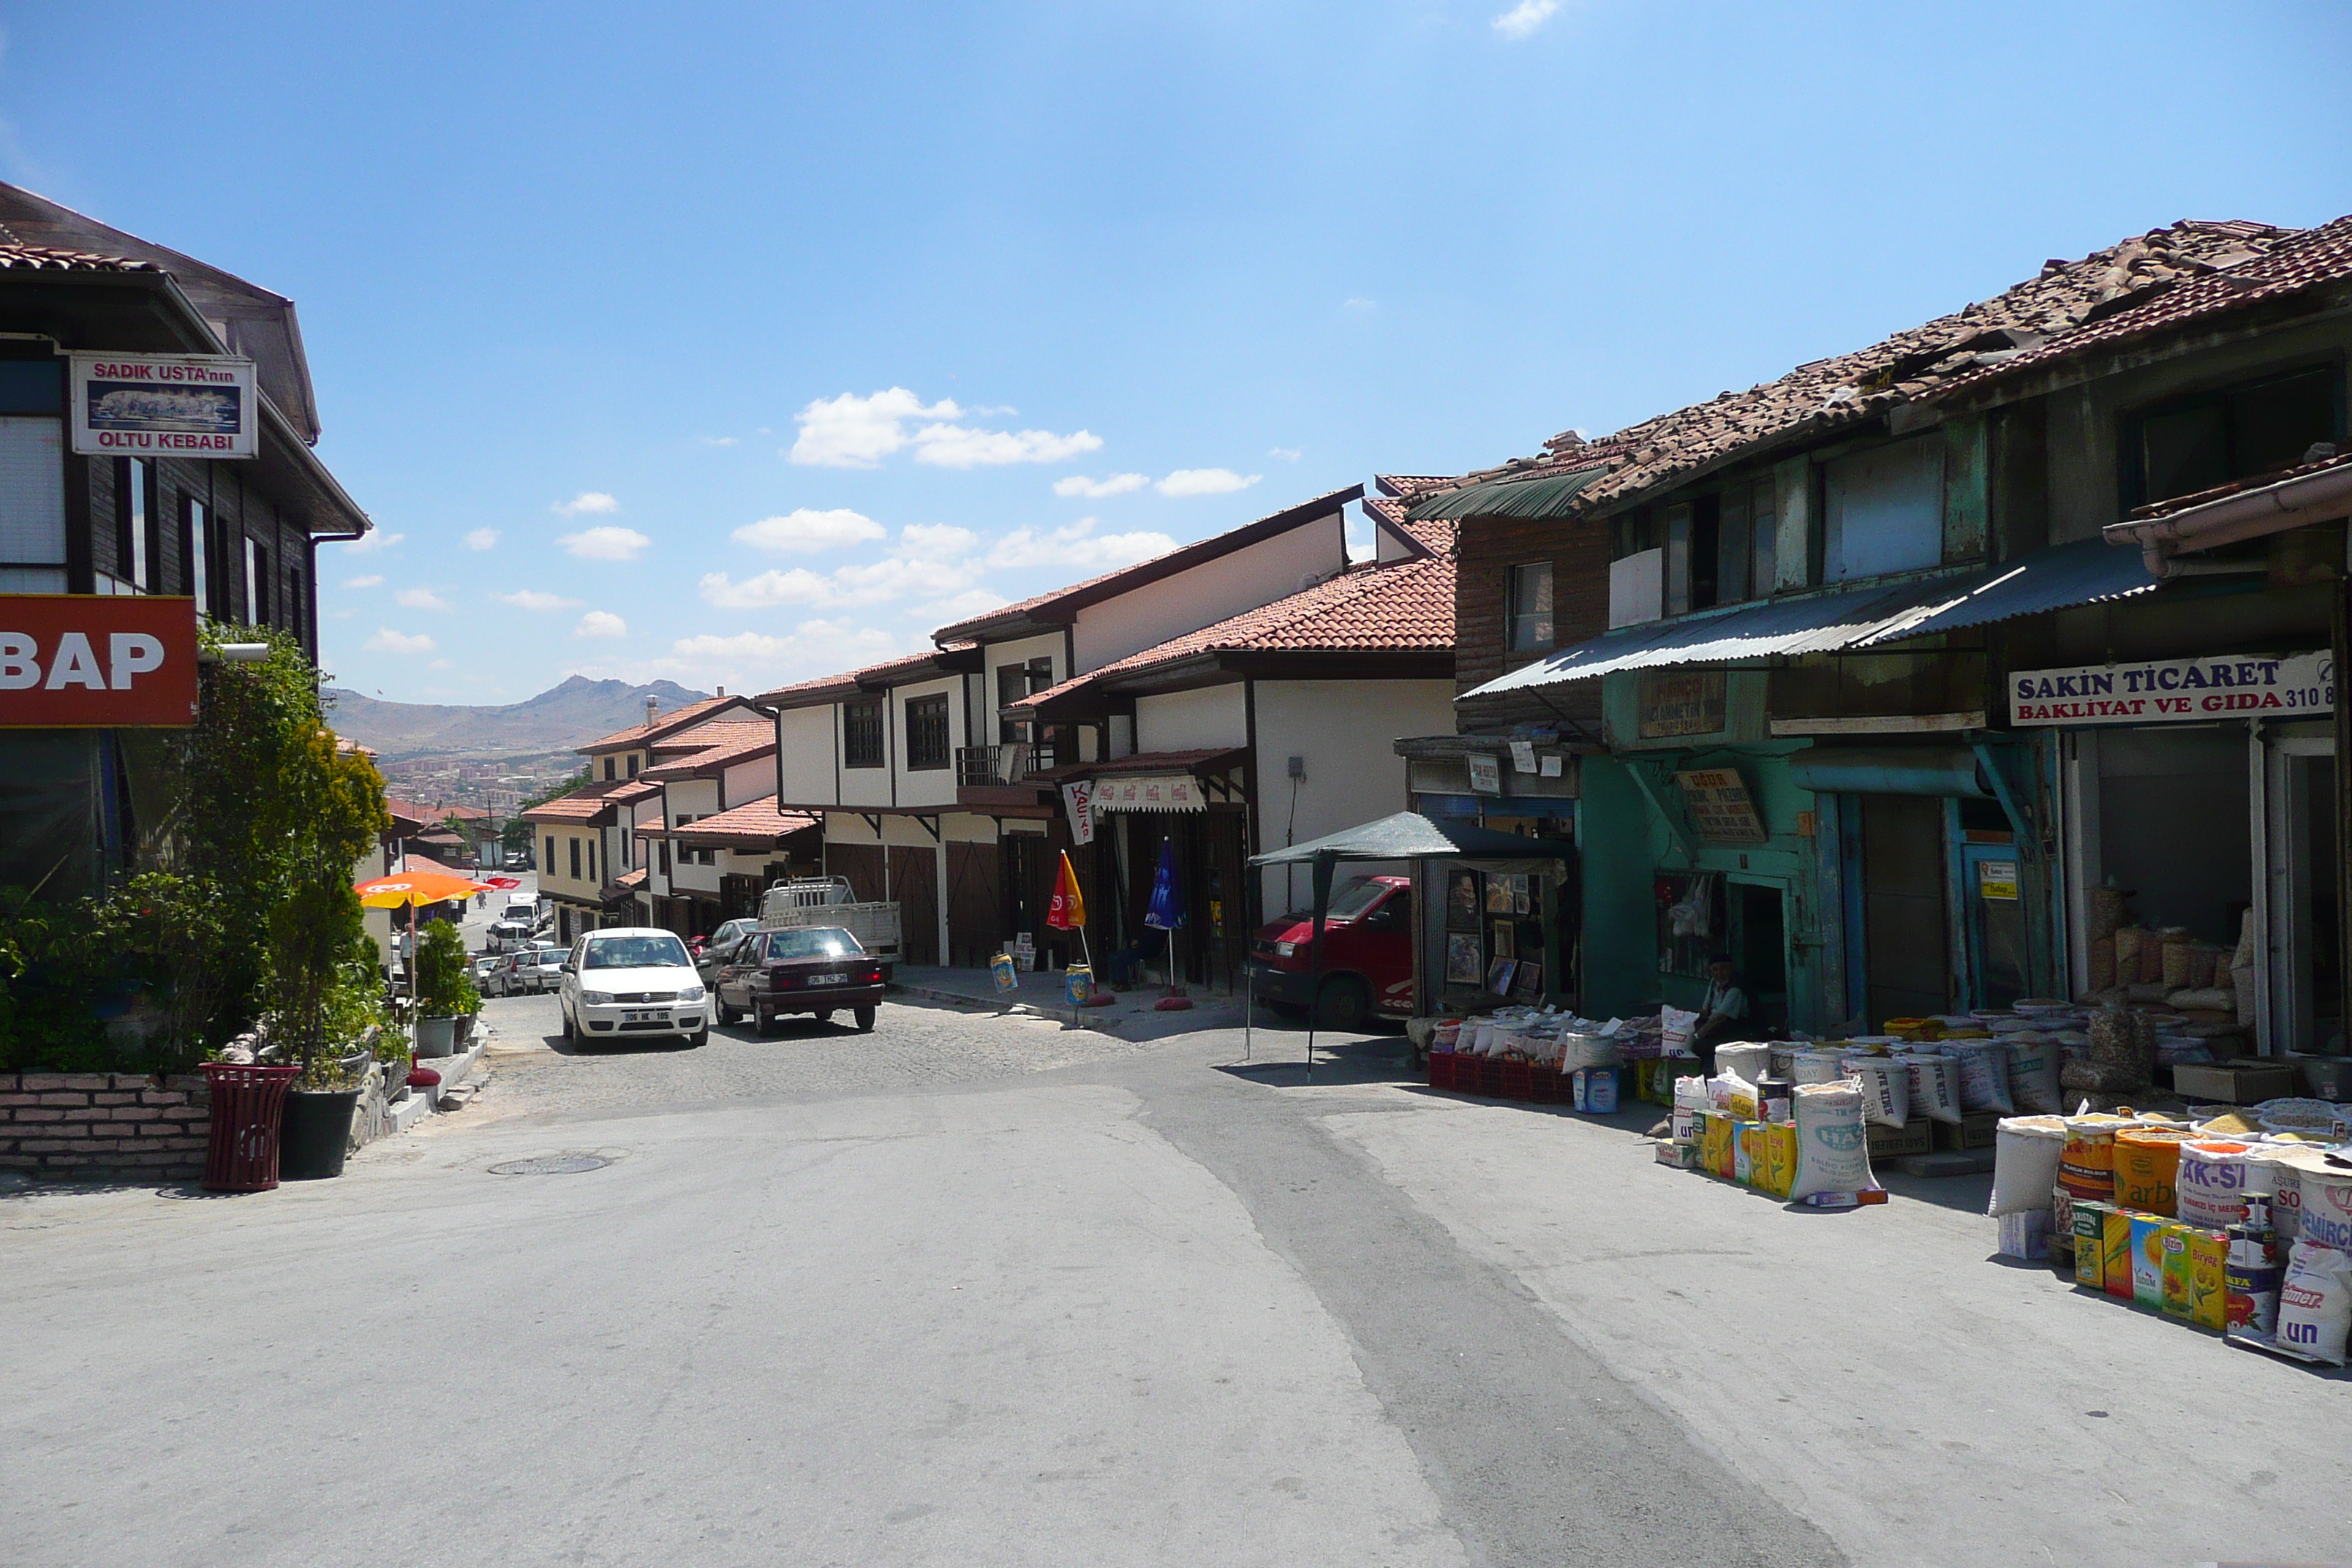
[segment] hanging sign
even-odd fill
[[[1095,836],[1093,800],[1096,787],[1091,780],[1062,784],[1061,793],[1071,828],[1073,842],[1082,846],[1092,843]]]
[[[1500,796],[1501,792],[1499,759],[1494,755],[1473,752],[1467,756],[1469,784],[1475,794]]]
[[[1701,837],[1713,843],[1764,843],[1768,837],[1742,778],[1734,768],[1680,771],[1673,775],[1682,793],[1694,828]]]
[[[1095,782],[1090,805],[1090,811],[1204,812],[1208,805],[1199,782],[1188,775],[1103,778]]]
[[[2284,656],[2230,656],[2021,671],[2010,677],[2011,724],[2028,726],[2187,722],[2228,718],[2302,718],[2332,715],[2336,700],[2332,654],[2319,652]]]
[[[138,595],[0,595],[0,728],[188,727],[195,721],[198,689],[196,616],[193,598]]]
[[[70,405],[74,452],[84,455],[248,459],[257,456],[259,408],[254,362],[236,356],[76,353],[70,356]]]
[[[1726,728],[1727,682],[1725,671],[1719,671],[1646,670],[1638,673],[1636,683],[1637,734],[1643,738],[1715,734]]]

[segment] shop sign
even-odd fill
[[[1637,734],[1643,739],[1720,733],[1726,724],[1727,679],[1723,670],[1652,670],[1640,672],[1636,681]]]
[[[187,597],[86,595],[0,595],[0,728],[188,727],[194,722],[197,700],[197,642],[194,601]]]
[[[1497,796],[1501,795],[1499,759],[1493,754],[1472,752],[1467,757],[1469,781],[1472,793]]]
[[[1692,825],[1699,837],[1713,843],[1764,843],[1768,837],[1744,781],[1734,768],[1678,771],[1674,776],[1684,796]]]
[[[1095,783],[1089,811],[1205,812],[1206,799],[1199,782],[1186,775],[1100,779]]]
[[[73,451],[84,455],[248,459],[257,455],[259,409],[254,362],[238,356],[145,355],[82,353],[70,355],[70,393]]]
[[[1084,846],[1093,842],[1095,833],[1093,797],[1096,786],[1090,780],[1063,784],[1061,792],[1075,844]]]
[[[2210,721],[2222,718],[2297,718],[2332,715],[2335,704],[2333,655],[2318,652],[2278,657],[2231,656],[2022,671],[2011,676],[2011,722],[2016,725],[2145,724]]]
[[[1515,771],[1519,773],[1535,774],[1538,771],[1538,762],[1532,741],[1514,740],[1509,742]]]
[[[1979,863],[1979,889],[1980,897],[1989,900],[2015,901],[2018,898],[2018,866],[2014,860],[1988,860]]]

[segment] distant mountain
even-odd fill
[[[501,756],[565,752],[583,742],[644,722],[646,700],[656,700],[666,713],[706,697],[665,679],[637,686],[615,679],[594,681],[575,676],[522,702],[499,706],[415,704],[377,700],[346,689],[329,689],[330,722],[337,733],[376,750],[386,762],[416,755]]]

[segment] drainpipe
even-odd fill
[[[2221,563],[2191,563],[2178,561],[2176,552],[2202,551],[2313,523],[2338,520],[2352,511],[2352,463],[2341,465],[2222,498],[2159,518],[2110,524],[2101,531],[2110,544],[2138,544],[2150,574],[2158,578],[2263,570],[2257,566]]]

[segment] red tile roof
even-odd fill
[[[2273,471],[2250,476],[2200,491],[2141,506],[2128,513],[2126,521],[2134,522],[2150,521],[2211,503],[2245,491],[2261,489],[2329,470],[2352,465],[2352,451],[2345,451]]]
[[[937,668],[943,655],[966,654],[977,649],[977,643],[955,641],[924,651],[849,671],[793,684],[760,694],[757,700],[764,706],[805,706],[815,700],[826,700],[905,683],[907,679],[946,671]]]
[[[739,697],[713,696],[665,714],[657,714],[653,721],[610,734],[575,748],[577,753],[629,749],[672,734],[699,715],[711,713],[718,710],[741,704],[745,700]]]
[[[55,247],[9,243],[0,245],[0,268],[61,271],[159,272],[165,270],[152,262]]]
[[[685,845],[728,844],[767,847],[782,837],[819,826],[820,818],[813,815],[780,811],[774,797],[762,798],[669,830],[668,837]]]
[[[1501,478],[1604,465],[1611,470],[1577,494],[1575,512],[1608,512],[1743,458],[1880,418],[1900,405],[1942,395],[2095,343],[2175,321],[2200,301],[2247,300],[2251,292],[2236,282],[2275,262],[2279,290],[2305,287],[2334,263],[2308,251],[2349,219],[2305,233],[2244,222],[2186,221],[2120,242],[2076,261],[2047,261],[2040,274],[1990,299],[1893,335],[1865,348],[1801,365],[1774,381],[1672,411],[1591,443],[1570,431],[1550,439],[1544,454],[1441,483],[1440,489]]]
[[[1454,647],[1455,563],[1450,555],[1431,555],[1389,564],[1360,567],[1309,588],[1101,667],[1024,700],[1018,706],[1038,705],[1087,686],[1209,654],[1228,653],[1450,651]]]
[[[592,822],[617,804],[614,796],[639,783],[635,780],[598,781],[520,813],[521,819],[531,823],[563,824],[583,824]]]
[[[673,760],[703,751],[737,745],[748,741],[773,740],[775,731],[772,721],[762,719],[749,721],[716,721],[656,742],[649,749],[657,755],[669,753]]]
[[[684,779],[719,771],[734,764],[772,753],[776,745],[775,731],[770,725],[751,727],[755,731],[644,770],[641,777],[656,781]]]

